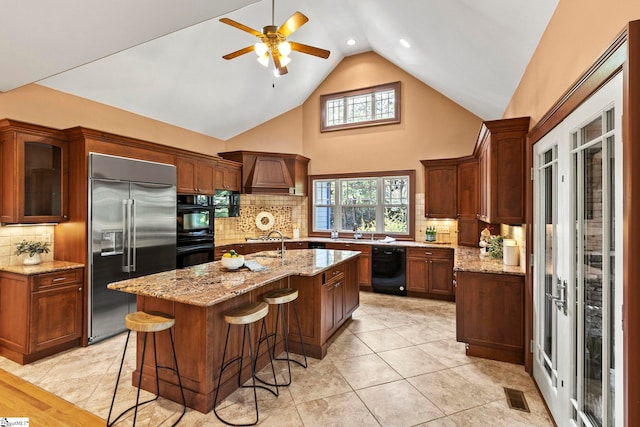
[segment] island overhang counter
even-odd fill
[[[260,252],[245,256],[246,260],[255,261],[267,269],[253,272],[245,268],[232,271],[225,269],[219,261],[108,284],[109,289],[136,294],[138,310],[163,312],[175,316],[174,336],[180,373],[188,406],[206,414],[212,409],[226,333],[225,312],[247,303],[262,300],[264,294],[273,290],[290,287],[299,290],[298,303],[304,347],[308,356],[321,359],[326,355],[328,340],[359,306],[359,277],[358,260],[360,252],[322,249],[287,250],[283,259],[274,251]],[[181,401],[177,377],[173,371],[163,369],[159,371],[160,395],[175,401]],[[141,388],[156,393],[153,353],[153,340],[149,340]],[[159,365],[173,367],[173,362],[168,334],[158,334],[156,342]],[[301,350],[295,316],[285,307],[289,330],[289,350],[298,354]],[[220,392],[224,398],[237,388],[237,370],[227,369],[223,376]],[[240,353],[242,335],[241,328],[232,328],[227,358]],[[258,357],[257,368],[262,369],[269,361],[266,345],[262,345]],[[267,317],[267,328],[272,332],[276,323],[276,309],[271,309]],[[140,366],[143,339],[141,334],[137,339],[136,367]],[[257,322],[252,328],[255,350],[260,329]],[[276,345],[276,355],[284,349],[282,337],[280,333]],[[243,369],[243,381],[250,377],[250,368],[247,360]],[[132,383],[137,386],[139,371],[132,374]]]

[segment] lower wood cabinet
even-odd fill
[[[268,242],[253,242],[249,243],[233,244],[218,246],[214,247],[214,260],[219,260],[223,254],[232,249],[238,253],[244,255],[264,251],[276,251],[281,249],[281,242],[270,241]],[[306,249],[308,248],[308,242],[285,242],[285,250]]]
[[[28,276],[6,272],[0,273],[0,354],[23,365],[66,349],[80,345],[83,321],[83,286],[84,268],[74,269]]]
[[[344,267],[330,270],[327,275],[331,278],[322,286],[322,304],[324,308],[324,319],[323,328],[325,336],[331,336],[343,322],[345,316],[344,297],[345,282]],[[329,276],[333,274],[335,276]]]
[[[317,358],[323,358],[326,354],[329,338],[337,331],[359,306],[359,292],[358,277],[359,273],[358,258],[353,258],[312,277],[292,275],[289,279],[289,286],[299,291],[298,303],[301,317],[303,342],[308,355]],[[293,322],[293,317],[289,317],[289,345],[294,351],[299,352],[300,348],[298,344],[297,327]]]
[[[441,248],[407,248],[407,291],[410,296],[423,296],[433,298],[451,300],[455,300],[455,293],[453,285],[453,250]]]
[[[480,357],[520,364],[524,363],[524,276],[504,274],[495,274],[457,271],[456,276],[457,287],[456,304],[456,330],[457,340],[467,343],[467,355]]]
[[[361,253],[359,261],[359,278],[360,288],[364,290],[371,290],[371,274],[372,262],[371,258],[372,250],[372,246],[367,244],[353,243],[348,243],[329,242],[325,243],[325,249],[343,250],[360,251]]]

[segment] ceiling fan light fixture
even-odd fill
[[[287,56],[282,55],[281,54],[279,58],[281,67],[285,67],[291,62],[291,58]]]
[[[286,57],[287,56],[291,53],[291,46],[289,42],[285,41],[282,41],[278,46],[278,50],[281,55]]]
[[[257,60],[262,66],[267,67],[269,66],[269,57],[268,53],[266,53],[263,55],[258,57]]]
[[[263,56],[267,53],[269,49],[267,45],[263,42],[258,42],[254,44],[254,49],[259,58]]]

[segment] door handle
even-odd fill
[[[132,231],[132,262],[130,266],[132,272],[136,272],[137,258],[137,221],[136,223],[137,217],[137,207],[134,199],[131,199],[131,220],[130,220]]]
[[[135,271],[135,226],[133,223],[133,199],[125,199],[123,202],[123,233],[125,234],[124,243],[126,245],[123,269],[124,272],[130,272]]]
[[[122,199],[122,214],[123,222],[122,226],[123,240],[123,257],[122,272],[130,272],[130,254],[131,240],[129,222],[129,212],[128,199]]]
[[[548,293],[546,293],[547,298],[555,303],[556,307],[561,310],[562,310],[565,315],[567,314],[567,303],[566,299],[567,285],[567,280],[561,280],[559,277],[556,287],[558,291],[558,296]]]

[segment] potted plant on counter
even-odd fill
[[[27,255],[22,262],[26,265],[35,265],[41,263],[40,254],[45,253],[49,253],[49,243],[47,242],[22,240],[16,244],[16,255],[20,255],[24,254]]]

